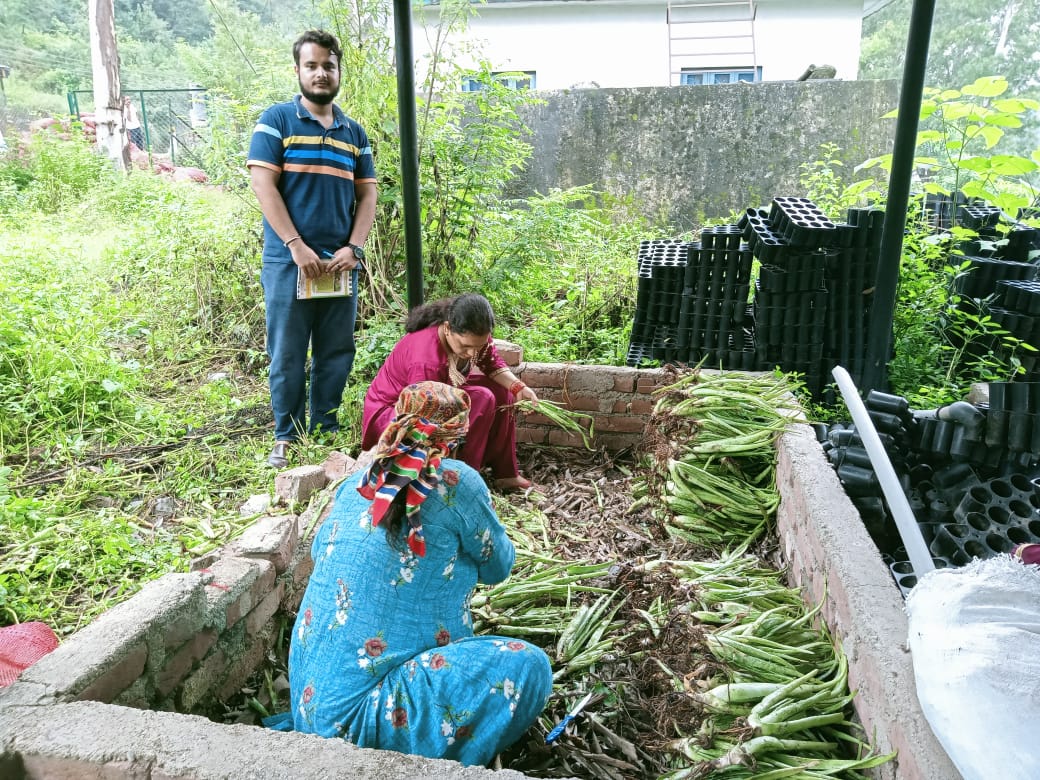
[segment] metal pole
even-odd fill
[[[414,59],[411,32],[411,0],[394,0],[395,38],[401,154],[402,189],[404,212],[407,279],[407,300],[410,309],[423,304],[423,280],[421,224],[415,87],[414,82]]]
[[[141,151],[149,152],[151,146],[149,121],[146,101],[144,91],[138,91],[138,101],[141,108],[140,118],[142,126],[145,148]]]
[[[892,324],[901,262],[901,257],[921,104],[935,0],[914,0],[910,23],[896,127],[887,201],[885,212],[864,372],[861,383],[865,391],[872,389],[883,390],[887,389],[887,366],[892,345]]]

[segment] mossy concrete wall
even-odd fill
[[[647,88],[581,89],[537,93],[544,103],[523,108],[520,116],[529,129],[524,139],[535,148],[524,172],[509,186],[508,195],[515,198],[583,185],[622,198],[633,197],[633,206],[648,217],[662,217],[681,230],[699,227],[705,217],[723,217],[736,210],[768,203],[774,196],[805,195],[799,183],[800,165],[819,159],[823,142],[839,145],[845,173],[868,158],[891,152],[895,120],[880,118],[898,104],[898,84],[893,81],[818,81]]]

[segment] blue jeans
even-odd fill
[[[298,267],[293,263],[264,262],[261,277],[266,307],[267,353],[270,359],[269,386],[277,440],[296,440],[304,430],[334,432],[339,429],[337,413],[355,355],[354,328],[357,309],[357,270],[353,272],[351,282],[353,295],[346,297],[305,300],[297,300],[296,293]],[[310,421],[306,422],[306,382],[308,346],[311,354],[309,407]]]

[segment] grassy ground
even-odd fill
[[[253,520],[238,513],[248,496],[272,490],[273,472],[264,462],[272,440],[263,350],[263,323],[255,213],[239,196],[195,186],[171,186],[144,172],[121,180],[92,169],[73,152],[72,163],[88,167],[92,184],[79,189],[52,178],[44,166],[26,189],[4,189],[0,174],[0,624],[42,619],[60,634],[70,633],[156,576],[187,569],[190,559],[226,542]],[[306,441],[298,457],[304,462],[320,462],[331,447],[352,448],[358,436],[351,429],[329,441]],[[356,413],[358,388],[350,388],[344,421]]]

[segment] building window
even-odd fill
[[[705,85],[724,84],[742,82],[760,82],[762,77],[762,69],[760,66],[755,68],[707,69],[683,68],[680,75],[680,85]]]
[[[494,79],[508,88],[516,90],[525,89],[534,89],[536,82],[536,71],[496,71],[491,74]],[[462,82],[462,92],[469,92],[482,91],[485,87],[481,79],[476,77],[465,77]]]

